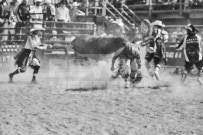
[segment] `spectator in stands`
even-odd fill
[[[0,27],[8,28],[8,24],[9,12],[9,5],[6,0],[2,0],[0,3]],[[0,33],[4,34],[8,34],[8,29],[0,29]],[[3,36],[1,40],[6,41],[7,41],[8,36]]]
[[[71,20],[69,12],[69,9],[65,6],[67,5],[67,1],[66,0],[62,0],[60,4],[60,8],[59,6],[56,10],[56,13],[55,20],[59,22],[70,22]],[[56,23],[56,27],[59,28],[63,28],[63,23]],[[57,33],[60,33],[58,34],[62,33],[62,30],[57,30]]]
[[[17,22],[17,12],[19,4],[17,1],[18,0],[13,0],[10,4],[9,10],[10,12],[8,22],[8,27],[13,29],[9,29],[10,34],[14,35],[15,33],[15,26]],[[14,40],[14,36],[11,36],[11,40],[13,41]]]
[[[18,22],[16,24],[15,30],[16,34],[20,34],[21,32],[25,34],[26,33],[26,29],[22,29],[24,26],[24,28],[29,26],[30,24],[30,17],[31,19],[30,12],[29,14],[30,9],[29,5],[27,5],[28,0],[23,0],[21,4],[19,5],[17,13],[17,18]],[[20,36],[18,35],[16,35],[16,40],[19,40],[20,38]],[[23,36],[22,39],[25,40],[26,40],[26,36]]]
[[[191,0],[184,0],[184,10],[189,9],[189,1]]]
[[[79,16],[83,16],[86,14],[78,9],[76,8],[81,4],[76,3],[78,2],[73,2],[71,6],[70,13],[71,22],[72,20],[73,22],[76,21],[76,17]]]
[[[184,35],[184,33],[180,27],[177,27],[176,31],[173,32],[171,36],[172,42],[179,43],[182,39]]]
[[[117,24],[120,28],[121,30],[121,32],[120,34],[125,34],[125,25],[121,17],[119,16],[117,16],[116,20],[111,23]]]
[[[146,3],[146,4],[149,8],[149,10],[152,10],[152,0],[147,0]]]
[[[119,0],[113,0],[113,4],[115,8],[119,8]]]
[[[43,10],[41,5],[42,1],[43,0],[37,0],[34,2],[36,2],[34,6],[31,8],[30,12],[33,23],[40,24],[44,23],[43,22]]]
[[[82,0],[81,4],[79,8],[80,10],[86,13],[86,10],[89,6],[89,0]]]
[[[55,13],[56,13],[54,5],[51,3],[51,0],[45,0],[45,7],[44,11],[45,11],[44,19],[47,21],[54,21],[55,19]]]
[[[56,13],[54,5],[51,3],[51,0],[47,0],[45,1],[45,5],[44,8],[45,6],[44,12],[45,10],[44,19],[46,21],[54,21],[55,19],[55,13]],[[53,27],[55,26],[51,23],[46,23],[46,27]],[[52,32],[49,30],[48,30],[48,31]]]

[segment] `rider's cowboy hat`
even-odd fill
[[[193,26],[195,25],[189,24],[185,26],[185,30],[186,29],[192,32],[198,32],[196,33],[200,32]]]
[[[31,30],[30,28],[30,32],[37,31],[45,31],[45,28],[42,27],[42,25],[34,25],[34,26]]]
[[[162,21],[157,20],[152,23],[151,24],[152,26],[165,27],[165,26],[162,22]]]

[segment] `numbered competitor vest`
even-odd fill
[[[195,34],[195,35],[188,36],[186,39],[185,44],[186,44],[185,48],[184,52],[185,51],[187,58],[190,62],[196,62],[202,59],[202,53],[201,55],[202,49],[200,45],[200,37],[199,39],[198,35]]]

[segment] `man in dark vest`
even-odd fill
[[[29,26],[30,25],[30,21],[29,23],[31,17],[29,12],[30,10],[29,4],[28,6],[27,4],[28,0],[23,0],[21,4],[19,5],[17,13],[18,15],[17,14],[18,23],[17,21],[16,26],[15,28],[16,34],[20,34],[21,29],[22,31],[22,33],[26,35],[27,30],[25,28]],[[18,35],[16,35],[16,40],[19,40],[20,38],[20,36]],[[23,36],[22,39],[25,40],[26,40],[26,36]],[[24,29],[21,28],[25,27],[24,28]]]
[[[203,67],[203,54],[202,56],[203,43],[200,35],[196,34],[199,32],[192,24],[189,24],[186,26],[185,27],[187,31],[187,34],[182,40],[179,44],[177,48],[177,50],[181,50],[183,49],[185,57],[185,70],[182,75],[181,81],[184,82],[186,78],[188,73],[193,69],[193,65],[195,65],[198,70],[198,82],[203,85],[202,77]]]

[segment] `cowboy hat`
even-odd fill
[[[37,31],[45,31],[45,28],[42,27],[42,25],[34,25],[34,26],[31,30],[30,28],[30,32]]]
[[[51,3],[51,0],[44,0],[44,3],[49,3],[47,4]]]
[[[165,26],[162,22],[162,21],[157,20],[154,22],[150,24],[153,26],[165,27]]]
[[[185,26],[185,30],[186,29],[192,32],[200,32],[193,26],[195,25],[189,24]]]
[[[73,2],[72,5],[74,7],[78,7],[80,4],[76,2]]]
[[[42,0],[35,0],[35,2],[42,2]]]

